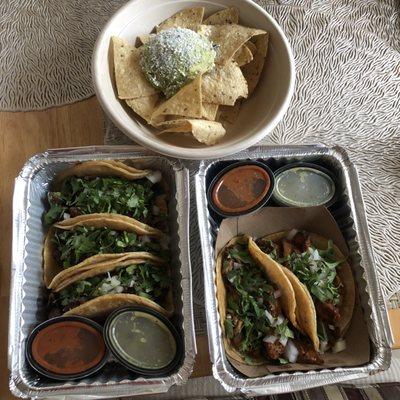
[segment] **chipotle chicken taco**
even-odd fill
[[[105,255],[101,261],[86,265],[73,276],[61,276],[53,286],[53,290],[49,297],[50,315],[78,315],[90,318],[100,318],[120,307],[132,305],[143,305],[160,312],[167,316],[172,316],[173,308],[170,273],[169,268],[165,261],[147,252],[121,253],[117,259],[114,255]]]
[[[257,257],[253,257],[249,248],[252,240],[246,236],[239,236],[234,238],[222,249],[217,258],[216,269],[216,275],[217,297],[225,350],[228,357],[240,370],[240,365],[252,366],[256,367],[265,364],[274,364],[278,365],[290,363],[321,364],[322,360],[315,349],[311,340],[299,330],[295,314],[296,306],[296,297],[289,280],[278,266],[261,263]]]
[[[283,271],[290,281],[296,295],[298,322],[299,326],[312,340],[316,348],[322,353],[328,351],[339,352],[345,349],[346,345],[343,338],[351,322],[355,301],[355,287],[354,280],[350,266],[338,248],[330,240],[313,233],[293,230],[289,232],[281,232],[269,235],[256,241],[257,252],[265,265],[274,266],[280,265]]]
[[[145,251],[166,259],[168,259],[167,240],[164,234],[160,230],[151,227],[132,218],[118,214],[98,213],[78,216],[55,224],[50,228],[46,236],[44,246],[44,280],[46,287],[53,288],[52,281],[63,270],[65,275],[77,273],[85,262],[91,264],[100,260],[107,254],[115,255],[121,253]]]
[[[82,215],[97,213],[108,213],[124,215],[167,232],[167,210],[166,193],[167,189],[159,171],[137,169],[115,160],[99,160],[79,163],[59,174],[55,178],[52,190],[48,195],[49,210],[44,217],[45,224],[49,226],[57,222]]]

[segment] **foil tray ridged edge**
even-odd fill
[[[197,208],[203,260],[206,306],[208,310],[207,317],[207,324],[210,354],[213,365],[213,375],[223,386],[229,392],[240,392],[250,395],[267,395],[307,389],[318,386],[337,383],[366,377],[389,368],[391,357],[390,347],[393,341],[386,309],[380,286],[374,268],[374,262],[373,253],[370,242],[362,197],[356,170],[343,149],[339,147],[329,148],[322,145],[310,145],[308,146],[260,146],[254,147],[232,156],[217,160],[201,162],[195,179]],[[357,240],[359,254],[361,258],[360,265],[363,270],[361,278],[368,290],[367,294],[368,304],[363,304],[363,309],[368,308],[371,312],[367,319],[367,324],[375,350],[372,360],[365,366],[328,370],[288,373],[283,373],[260,378],[244,379],[234,372],[226,358],[221,339],[221,333],[216,297],[214,259],[214,250],[212,246],[211,228],[207,205],[205,177],[208,168],[215,163],[222,160],[227,160],[285,158],[300,158],[322,156],[333,157],[340,165],[343,172],[351,210],[351,217],[354,223],[354,233]]]
[[[137,146],[89,146],[91,147],[71,148],[50,150],[44,153],[33,156],[25,165],[15,182],[13,205],[13,232],[11,288],[9,320],[8,365],[10,372],[9,386],[13,394],[22,398],[33,397],[40,398],[45,396],[82,395],[89,395],[93,398],[97,398],[166,392],[173,385],[181,385],[185,383],[192,373],[197,350],[194,329],[192,295],[192,278],[190,264],[190,256],[188,239],[189,203],[189,172],[180,161],[161,156]],[[20,333],[22,322],[20,317],[23,309],[22,298],[23,272],[28,251],[26,242],[27,224],[27,212],[29,205],[27,201],[30,181],[37,171],[48,162],[72,162],[96,159],[115,159],[156,159],[163,160],[168,163],[173,171],[176,190],[174,198],[177,209],[177,233],[180,251],[179,258],[180,262],[182,315],[182,329],[184,333],[185,355],[183,364],[176,373],[168,377],[152,379],[125,380],[118,382],[101,382],[97,384],[87,385],[82,381],[63,389],[64,385],[60,384],[57,389],[49,388],[42,390],[38,387],[30,387],[20,378],[23,374],[24,356]]]

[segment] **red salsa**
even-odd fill
[[[266,195],[271,185],[270,178],[267,172],[259,166],[250,164],[237,167],[230,170],[219,179],[212,190],[212,200],[215,206],[223,212],[230,213],[244,212],[256,206]]]
[[[94,367],[102,361],[106,351],[105,344],[101,333],[91,326],[82,322],[76,321],[61,321],[47,326],[38,332],[32,343],[32,355],[35,361],[43,368],[53,373],[66,375],[82,373]]]

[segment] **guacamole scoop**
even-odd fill
[[[182,87],[198,75],[213,69],[216,53],[211,42],[207,39],[199,34],[191,30],[183,28],[172,28],[161,32],[155,35],[151,35],[148,41],[143,47],[141,62],[141,68],[147,79],[153,86],[164,93],[166,97],[171,97]]]

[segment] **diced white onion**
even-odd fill
[[[320,344],[319,352],[323,354],[325,353],[323,352],[326,352],[328,348],[329,348],[328,343],[327,341],[321,341]]]
[[[290,363],[295,363],[297,360],[299,353],[299,352],[292,340],[288,340],[287,344],[285,348],[285,356]]]
[[[335,326],[330,324],[329,323],[328,328],[333,331],[335,330]]]
[[[286,347],[288,340],[288,338],[286,337],[280,337],[279,341],[282,345],[282,346]]]
[[[161,181],[162,177],[162,175],[160,171],[153,171],[152,173],[146,176],[147,178],[148,179],[154,184]]]
[[[277,319],[276,321],[276,325],[279,325],[283,323],[285,319],[285,317],[281,314],[280,314]]]
[[[64,213],[63,215],[63,219],[66,220],[70,219],[71,218],[69,213]]]
[[[240,268],[241,268],[242,264],[235,262],[233,264],[233,268],[236,270]]]
[[[286,238],[286,239],[291,240],[295,237],[294,236],[298,233],[298,230],[296,229],[292,229],[288,234]]]
[[[281,297],[281,292],[280,290],[276,290],[274,293],[274,298],[277,299],[280,297]]]
[[[143,243],[147,243],[151,242],[151,238],[149,237],[150,236],[144,235],[140,237],[141,242]]]
[[[122,286],[118,286],[115,288],[115,292],[118,293],[122,293],[123,291],[123,287]]]
[[[153,204],[152,211],[153,215],[158,216],[160,212],[160,210],[158,206],[154,205]]]
[[[334,345],[332,348],[332,353],[338,353],[345,350],[346,348],[346,341],[343,339],[339,339]]]
[[[276,322],[274,317],[272,315],[268,310],[266,310],[264,311],[267,318],[268,318],[269,322],[272,326],[274,326],[276,325],[272,325]]]
[[[318,267],[315,261],[310,261],[309,267],[312,272],[316,272],[318,268]]]
[[[110,279],[110,283],[114,288],[120,285],[122,283],[114,276]]]
[[[267,336],[263,338],[263,342],[270,343],[275,343],[278,338],[277,336],[271,335],[269,336]]]

